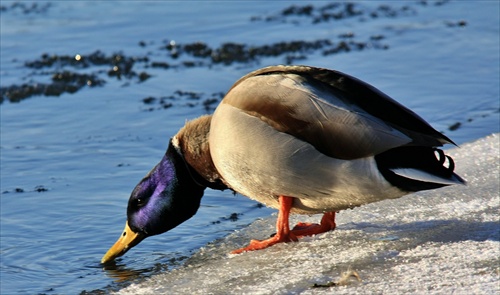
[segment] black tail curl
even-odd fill
[[[439,149],[430,147],[412,146],[405,146],[392,149],[375,156],[375,158],[378,168],[386,180],[395,186],[405,191],[413,192],[423,190],[428,190],[450,185],[450,183],[435,182],[418,180],[396,174],[391,170],[398,169],[412,169],[419,170],[437,177],[436,179],[441,178],[458,184],[466,182],[461,177],[454,173],[455,165],[452,158]],[[448,162],[446,167],[444,162]]]

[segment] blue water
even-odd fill
[[[169,96],[178,90],[197,92],[205,99],[215,93],[224,92],[242,75],[257,68],[286,61],[284,54],[240,63],[169,69],[149,68],[140,63],[134,64],[134,70],[147,72],[153,76],[145,81],[112,78],[100,73],[106,83],[100,87],[85,87],[76,93],[57,96],[35,96],[17,103],[5,101],[0,105],[1,139],[0,294],[73,294],[85,291],[109,291],[136,282],[149,275],[174,268],[199,247],[272,212],[241,196],[208,190],[197,215],[179,227],[161,236],[149,238],[118,260],[115,269],[103,269],[98,261],[119,236],[124,225],[127,199],[134,186],[162,157],[169,139],[186,121],[206,113],[200,101],[182,97],[175,100],[171,108],[162,109],[155,103],[152,111],[142,102],[143,98]],[[383,35],[380,41],[365,49],[324,56],[321,50],[307,50],[294,62],[342,70],[367,81],[414,110],[459,144],[499,131],[500,34],[498,1],[426,1],[426,6],[420,1],[357,2],[357,6],[365,14],[317,24],[305,15],[285,17],[278,14],[285,8],[309,3],[318,9],[328,2],[251,2],[74,1],[34,2],[2,1],[1,22],[0,87],[32,82],[47,83],[56,68],[36,70],[25,67],[24,62],[39,59],[42,54],[85,55],[99,50],[108,55],[119,52],[127,56],[147,56],[152,60],[176,63],[189,58],[172,59],[166,50],[159,49],[173,40],[178,43],[203,42],[215,48],[228,41],[258,46],[283,41],[329,39],[339,43],[340,35],[353,33],[356,41],[369,41],[374,36]],[[394,16],[370,17],[368,12],[375,11],[382,3],[400,11]],[[93,66],[79,72],[108,71],[106,66]],[[461,126],[453,131],[448,128],[458,122]],[[377,48],[377,44],[387,45],[387,49]]]

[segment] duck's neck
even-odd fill
[[[228,188],[223,179],[218,172],[213,163],[210,152],[208,139],[211,119],[211,115],[206,115],[185,123],[187,124],[172,138],[172,144],[179,149],[185,160],[190,167],[193,173],[198,175],[192,175],[193,179],[200,184],[215,189],[222,190]]]

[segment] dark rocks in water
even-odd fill
[[[52,3],[50,2],[42,2],[43,4],[35,2],[31,3],[27,3],[19,1],[15,1],[17,2],[14,2],[9,5],[0,5],[0,11],[5,12],[13,12],[11,13],[21,12],[24,14],[42,14],[47,12],[50,7],[52,7]]]
[[[66,71],[55,73],[52,77],[52,81],[55,83],[59,83],[68,85],[69,84],[73,84],[81,87],[86,85],[91,87],[96,86],[102,85],[105,81],[98,79],[94,74],[79,74],[74,72]]]
[[[150,75],[149,74],[145,72],[141,72],[138,76],[140,82],[142,82],[150,78],[152,76]]]
[[[367,40],[356,40],[353,32],[336,37],[341,41],[335,42],[335,38],[329,39],[282,41],[269,44],[256,45],[234,42],[225,42],[214,48],[203,42],[197,42],[182,44],[169,39],[158,50],[167,50],[167,60],[150,60],[150,56],[159,56],[151,51],[141,56],[129,56],[121,52],[110,54],[97,50],[89,54],[43,54],[37,59],[25,61],[23,65],[33,71],[23,78],[27,82],[0,87],[0,104],[4,101],[17,102],[30,97],[43,95],[48,96],[57,96],[67,93],[74,93],[85,87],[102,86],[108,77],[120,80],[125,80],[124,86],[130,86],[130,81],[145,82],[151,78],[152,74],[146,71],[136,72],[138,62],[144,68],[162,69],[167,70],[183,68],[211,67],[215,65],[229,66],[236,63],[241,64],[259,63],[263,58],[276,57],[282,57],[285,64],[292,64],[307,59],[308,55],[318,52],[326,56],[334,54],[371,49],[387,49],[388,45],[380,43],[383,38],[371,38]],[[317,8],[311,5],[287,7],[281,14],[285,17],[296,15],[308,17],[316,15],[319,10],[324,17],[329,10],[342,8],[345,15],[359,15],[357,6],[351,3],[343,4],[334,3]],[[214,98],[208,98],[201,104],[206,111],[213,110]],[[1,6],[4,11],[13,11],[17,9],[29,9],[25,4],[17,5],[10,7]],[[36,77],[43,77],[51,74],[52,78],[51,83],[35,81]],[[141,48],[149,46],[155,42],[142,40],[137,42]],[[170,108],[173,103],[162,100],[160,109]],[[33,11],[41,7],[34,5]],[[190,107],[198,104],[189,103]]]
[[[102,86],[107,79],[125,80],[122,86],[130,86],[133,81],[140,83],[148,81],[154,75],[142,69],[172,70],[219,66],[230,66],[236,64],[252,64],[261,63],[264,59],[280,57],[284,64],[302,63],[312,54],[320,54],[327,56],[366,50],[385,50],[389,48],[386,36],[378,32],[365,40],[360,40],[355,33],[350,31],[330,38],[311,40],[292,40],[263,44],[251,44],[234,42],[227,42],[213,47],[202,41],[182,44],[172,40],[161,40],[163,45],[158,47],[156,52],[150,50],[155,41],[141,40],[136,43],[143,48],[148,47],[148,52],[137,56],[130,56],[121,52],[109,54],[97,50],[89,54],[74,54],[58,55],[45,53],[38,58],[24,62],[24,66],[33,70],[26,77],[20,78],[29,82],[0,87],[0,104],[5,100],[16,102],[36,95],[57,96],[78,91],[83,87]],[[338,2],[300,5],[294,4],[268,16],[252,17],[250,21],[259,21],[289,23],[296,27],[305,21],[314,24],[336,21],[343,19],[354,18],[361,22],[373,21],[379,18],[390,18],[410,16],[427,7],[445,5],[448,0],[423,0],[415,3],[372,5],[362,2]],[[50,3],[43,5],[36,4],[30,5],[20,2],[16,2],[9,6],[0,6],[1,11],[6,12],[27,11],[24,13],[43,13],[50,7]],[[174,106],[171,98],[162,97],[156,101],[143,99],[144,104],[160,103],[158,108],[151,106],[146,110],[165,109]],[[190,106],[202,106],[207,112],[213,110],[218,98],[207,97],[202,103],[190,102],[183,104]],[[464,27],[467,23],[464,19],[457,22],[444,21],[444,24],[450,27]],[[36,77],[42,77],[52,75],[52,83],[34,81]],[[188,98],[177,92],[176,97]],[[136,67],[142,67],[140,71]]]
[[[219,220],[211,222],[211,224],[219,224],[224,221],[229,221],[233,222],[238,221],[240,216],[244,214],[242,213],[238,213],[234,212],[229,215],[230,216],[224,217],[219,218]]]
[[[18,102],[24,99],[37,95],[54,96],[58,96],[64,93],[73,93],[86,86],[90,87],[101,86],[106,82],[93,74],[79,74],[74,72],[65,71],[52,74],[52,83],[27,83],[19,85],[11,85],[7,87],[0,87],[0,103],[2,103],[5,99],[11,102]]]
[[[450,131],[454,131],[458,129],[459,129],[462,124],[459,122],[457,122],[453,124],[448,127],[448,128]]]
[[[36,192],[44,192],[48,191],[48,189],[41,185],[37,186],[36,186],[34,190]]]
[[[109,66],[112,68],[116,67],[120,68],[123,74],[129,74],[135,62],[143,62],[149,59],[146,57],[137,58],[129,57],[121,53],[115,53],[111,55],[107,55],[99,50],[97,50],[90,54],[86,55],[81,54],[69,55],[58,55],[42,54],[40,58],[32,61],[25,61],[25,67],[37,69],[56,67],[61,68],[65,67],[82,68],[87,68],[93,66]]]
[[[208,113],[213,112],[220,101],[221,101],[225,94],[223,92],[213,93],[209,95],[202,93],[187,91],[177,90],[171,95],[158,98],[150,96],[142,99],[142,102],[148,106],[142,110],[152,112],[150,111],[165,109],[175,106],[186,106],[191,107],[202,106],[204,110]],[[153,105],[157,105],[156,107]]]
[[[304,5],[292,5],[278,12],[268,16],[255,16],[251,18],[251,21],[279,22],[299,24],[303,21],[308,21],[313,24],[335,21],[358,17],[362,22],[368,19],[385,18],[391,18],[416,14],[416,10],[409,5],[404,5],[400,7],[396,7],[382,4],[374,8],[360,3],[350,2],[334,2],[316,6],[310,4]]]
[[[216,107],[220,101],[222,99],[214,98],[211,98],[204,100],[202,104],[207,113],[210,112],[214,111]]]
[[[468,24],[467,23],[465,20],[462,20],[458,21],[445,21],[445,24],[449,27],[464,27]]]
[[[186,62],[185,60],[182,65],[186,67],[205,66],[210,66],[217,64],[230,65],[236,63],[245,63],[258,62],[263,58],[284,56],[286,64],[290,64],[297,60],[301,60],[306,59],[307,54],[311,54],[320,50],[326,55],[352,51],[359,51],[370,48],[377,49],[386,49],[389,47],[378,42],[384,38],[371,38],[367,41],[359,41],[351,40],[347,42],[343,41],[336,43],[329,39],[321,39],[310,41],[297,40],[295,41],[284,41],[256,46],[247,44],[230,42],[221,44],[219,47],[213,48],[202,42],[197,42],[185,44],[175,44],[175,56],[170,55],[174,59],[187,55],[196,59],[197,61]],[[167,69],[173,67],[179,67],[163,62],[152,62],[151,67],[161,67]],[[172,51],[172,46],[168,45],[160,48],[160,49]],[[353,33],[350,38],[354,37]]]
[[[168,69],[172,66],[169,63],[165,62],[152,62],[151,61],[150,66],[154,68],[159,68]]]
[[[16,188],[11,191],[7,190],[2,192],[2,194],[6,194],[11,192],[18,193],[23,193],[26,191],[22,188],[18,188],[20,187]],[[42,185],[39,185],[35,187],[33,191],[36,192],[45,192],[49,190]]]
[[[42,54],[40,58],[30,61],[24,63],[25,67],[34,69],[30,76],[42,76],[51,74],[52,83],[43,83],[32,81],[18,85],[12,85],[0,88],[0,104],[5,100],[13,102],[17,102],[30,97],[39,95],[52,96],[58,96],[65,93],[73,93],[86,86],[91,87],[102,86],[106,81],[99,77],[103,71],[98,68],[108,66],[107,76],[119,79],[125,78],[129,80],[135,78],[140,82],[144,82],[152,76],[146,72],[136,73],[133,69],[135,63],[140,62],[145,63],[149,62],[148,57],[130,57],[120,53],[116,53],[107,55],[98,50],[88,55],[79,54],[73,55],[58,55]],[[98,69],[92,73],[79,73],[78,70],[85,69],[92,67]],[[49,70],[55,67],[57,70],[51,71]],[[67,70],[67,68],[72,68],[72,70]]]
[[[210,57],[212,55],[213,51],[208,45],[202,42],[195,42],[190,44],[186,44],[183,48],[186,53],[190,54],[195,57],[199,57],[206,58]]]
[[[155,102],[156,100],[156,98],[152,97],[147,97],[142,100],[145,104],[151,104]]]

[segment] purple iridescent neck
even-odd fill
[[[161,160],[141,181],[133,191],[129,201],[127,212],[129,227],[136,232],[140,232],[148,236],[162,233],[171,229],[193,216],[199,207],[200,201],[206,186],[200,186],[199,182],[192,178],[193,172],[171,142],[164,156]]]

